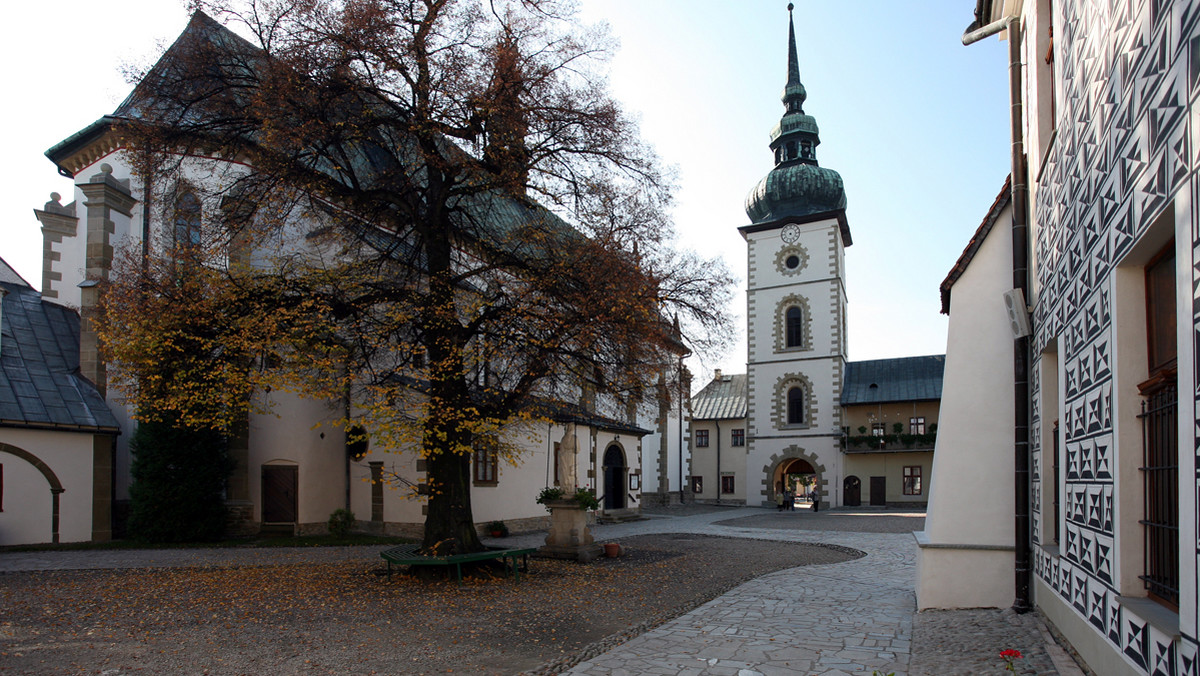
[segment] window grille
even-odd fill
[[[1176,607],[1179,603],[1179,542],[1177,396],[1177,384],[1172,380],[1158,382],[1154,388],[1143,392],[1146,397],[1142,404],[1142,412],[1139,416],[1142,422],[1144,453],[1142,471],[1144,483],[1144,517],[1141,521],[1144,533],[1144,574],[1140,576],[1150,594]]]

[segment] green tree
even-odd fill
[[[128,526],[132,537],[152,542],[209,541],[219,539],[225,531],[226,515],[222,492],[233,468],[224,437],[212,429],[188,429],[175,421],[159,420],[140,422],[131,440],[133,454],[130,516]]]

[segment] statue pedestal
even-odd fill
[[[568,559],[587,562],[600,556],[603,552],[602,546],[594,542],[587,523],[587,511],[574,501],[555,501],[545,503],[551,512],[551,526],[544,545],[538,549],[539,554],[552,558]]]

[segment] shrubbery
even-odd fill
[[[128,529],[131,537],[152,542],[209,541],[219,539],[224,533],[227,517],[222,493],[233,468],[226,439],[216,431],[187,429],[170,421],[140,423],[131,440],[133,459],[131,471],[133,482],[130,489],[131,507]]]

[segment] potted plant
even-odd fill
[[[507,525],[503,521],[495,520],[490,522],[485,526],[485,530],[494,538],[506,537],[509,533]]]

